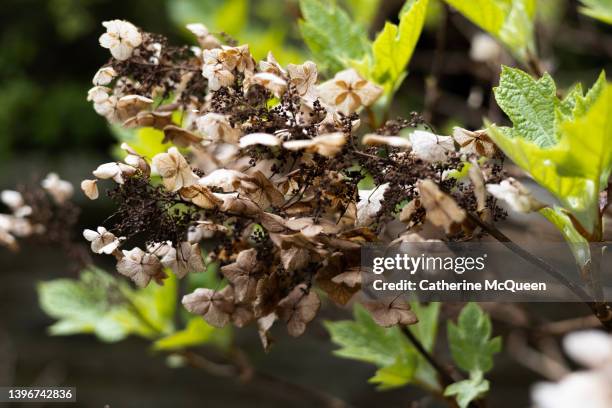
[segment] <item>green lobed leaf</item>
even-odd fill
[[[460,408],[467,408],[470,402],[484,396],[489,390],[490,386],[489,382],[483,376],[482,371],[475,371],[470,374],[470,378],[468,379],[451,384],[445,389],[444,396],[455,396],[458,404]]]
[[[563,207],[575,217],[585,230],[592,234],[600,227],[599,194],[601,187],[607,183],[612,167],[612,144],[608,142],[612,133],[612,94],[603,73],[588,93],[582,96],[580,87],[575,87],[563,101],[550,96],[550,85],[541,85],[534,81],[530,82],[514,69],[504,68],[500,85],[495,91],[496,99],[515,124],[515,128],[490,127],[490,135],[496,143],[517,165],[525,170],[542,186],[550,191],[560,202]],[[547,89],[549,93],[544,96],[544,91],[530,91],[524,87],[536,87],[540,90]],[[528,105],[523,107],[510,106],[514,103]],[[551,110],[555,115],[551,124]],[[516,77],[516,82],[509,84]]]
[[[335,72],[342,70],[350,59],[361,59],[369,50],[369,43],[366,32],[362,25],[351,20],[348,14],[334,2],[324,2],[320,0],[300,0],[300,7],[303,18],[299,23],[300,30],[305,41],[317,62],[330,71]]]
[[[609,0],[580,0],[583,6],[579,8],[580,12],[586,15],[599,20],[608,24],[612,24],[612,2]]]
[[[393,365],[399,356],[403,354],[408,344],[398,327],[384,328],[376,324],[365,309],[357,304],[354,309],[354,321],[325,322],[325,326],[330,333],[332,341],[342,347],[334,352],[338,356],[371,363],[381,367]]]
[[[332,341],[342,347],[333,353],[341,357],[367,362],[375,365],[379,368],[369,382],[378,384],[380,390],[398,387],[410,383],[416,383],[428,389],[439,390],[440,386],[435,371],[408,341],[398,327],[388,328],[382,328],[374,322],[367,311],[359,305],[355,305],[354,312],[355,319],[350,321],[325,322],[325,326],[331,335]],[[415,335],[429,351],[433,350],[437,328],[437,322],[439,310],[439,304],[433,303],[427,306],[412,303],[415,312],[419,317],[419,324],[410,327]],[[414,329],[421,324],[422,328]]]
[[[482,29],[498,39],[521,61],[525,61],[530,53],[535,54],[534,29],[534,21],[536,13],[536,0],[474,0],[470,1],[458,0],[444,0],[467,18]]]
[[[494,88],[494,92],[496,100],[501,109],[506,113],[514,125],[512,132],[518,134],[523,138],[544,147],[553,145],[558,141],[556,121],[556,88],[553,80],[547,73],[537,81],[528,74],[518,69],[503,66],[500,78],[499,86]]]
[[[406,68],[412,56],[423,27],[427,10],[428,0],[407,0],[399,14],[399,25],[387,22],[372,44],[372,55],[366,55],[365,59],[355,65],[362,75],[383,86],[386,94],[394,92],[399,86],[406,75]]]
[[[458,367],[467,372],[478,371],[485,373],[489,371],[493,366],[493,355],[501,350],[501,337],[491,338],[492,331],[492,327],[490,319],[486,313],[475,303],[468,303],[462,310],[458,318],[457,325],[449,320],[447,328],[448,337],[451,354]]]
[[[127,290],[126,286],[116,282],[112,276],[97,268],[89,268],[82,272],[79,280],[67,279],[59,279],[39,283],[37,287],[40,305],[44,312],[58,321],[49,328],[49,334],[54,335],[70,335],[80,333],[88,333],[95,334],[101,341],[112,342],[121,340],[130,334],[136,334],[144,337],[148,337],[154,334],[152,330],[135,316],[126,311],[126,306],[121,300],[121,290]]]

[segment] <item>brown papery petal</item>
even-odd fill
[[[417,323],[418,319],[415,313],[410,310],[410,306],[407,302],[400,300],[396,300],[390,303],[383,301],[366,302],[363,305],[370,313],[374,321],[379,325],[385,327],[391,327],[397,325],[409,325]]]

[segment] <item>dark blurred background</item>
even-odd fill
[[[296,28],[299,10],[296,0],[228,0],[1,0],[0,13],[0,189],[14,188],[16,184],[36,181],[52,170],[76,184],[99,164],[110,159],[115,140],[104,118],[98,117],[85,97],[95,71],[108,59],[108,51],[98,46],[103,21],[117,18],[129,20],[147,31],[161,33],[175,43],[193,41],[183,25],[192,22],[204,22],[212,32],[225,31],[242,42],[248,42],[256,58],[263,58],[270,48],[281,63],[298,62],[309,57]],[[78,387],[79,406],[113,407],[220,406],[312,407],[312,403],[286,390],[260,388],[214,377],[190,368],[170,369],[162,356],[152,354],[146,341],[131,338],[114,345],[101,344],[93,336],[49,337],[44,330],[52,321],[39,310],[35,289],[36,282],[61,277],[76,277],[77,273],[62,251],[27,245],[17,255],[0,248],[0,385],[64,384]],[[497,69],[470,59],[470,39],[478,30],[455,12],[448,12],[440,2],[433,1],[422,37],[409,67],[410,73],[396,97],[394,114],[405,115],[412,111],[423,111],[439,133],[447,132],[454,124],[477,129],[485,116],[497,121],[504,120],[491,98],[490,88],[497,83]],[[419,391],[411,387],[379,393],[367,381],[375,369],[371,366],[331,356],[332,345],[319,321],[347,317],[349,312],[330,306],[300,339],[287,339],[279,330],[277,344],[269,355],[263,355],[255,329],[238,330],[238,341],[261,370],[334,394],[360,407],[407,407],[421,397]],[[541,0],[537,39],[543,62],[563,87],[579,80],[589,86],[602,68],[610,67],[612,52],[612,31],[607,27],[577,13],[575,1]],[[537,377],[526,370],[508,369],[510,362],[501,359],[492,376],[491,408],[527,406],[529,386]],[[394,0],[344,0],[348,9],[375,34],[386,20],[395,21],[403,2]],[[508,220],[505,230],[518,241],[559,238],[556,232],[537,217]],[[83,209],[75,233],[100,223],[111,208],[104,200],[89,202],[77,191],[75,200]],[[575,304],[562,307],[537,306],[541,314],[570,316],[587,312]],[[437,80],[437,96],[432,100],[425,97],[428,77]]]

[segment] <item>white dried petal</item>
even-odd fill
[[[112,66],[107,66],[99,69],[94,76],[92,81],[94,85],[99,86],[104,86],[110,84],[117,75],[117,73]]]
[[[49,173],[41,183],[42,187],[49,193],[56,203],[61,205],[71,198],[74,192],[74,188],[70,182],[60,179],[56,173]]]
[[[271,134],[265,133],[252,133],[241,137],[239,144],[240,148],[244,148],[255,145],[274,146],[278,146],[282,143],[279,138]]]
[[[449,136],[442,136],[429,132],[421,130],[416,130],[410,134],[409,138],[412,145],[412,151],[415,156],[420,159],[429,162],[443,162],[447,160],[449,152],[454,152],[455,148],[453,138]]]
[[[87,229],[83,231],[84,238],[91,242],[91,248],[92,252],[99,254],[103,253],[109,255],[113,253],[120,245],[121,241],[125,238],[118,238],[112,233],[107,231],[105,227],[99,226],[96,231],[91,230]]]
[[[104,102],[109,98],[109,94],[112,90],[110,88],[103,86],[94,86],[88,90],[87,100],[95,103],[96,104],[100,104]]]
[[[530,191],[519,182],[513,178],[509,178],[504,180],[503,180],[498,184],[487,184],[486,187],[488,192],[496,198],[505,202],[509,205],[511,209],[518,212],[527,213],[540,210],[547,205],[534,198]]]
[[[97,167],[92,173],[96,178],[101,179],[112,179],[119,184],[123,184],[122,172],[120,167],[118,163],[114,162],[105,163]]]
[[[199,179],[198,184],[208,187],[216,187],[221,189],[225,192],[233,192],[240,186],[241,180],[247,176],[243,173],[235,170],[227,169],[218,169]]]
[[[272,92],[279,99],[285,92],[287,88],[287,81],[280,77],[274,74],[266,72],[262,72],[254,75],[249,78],[245,83],[247,90],[251,85],[256,84],[261,86]]]
[[[574,408],[578,407],[591,408],[608,408],[612,406],[612,392],[610,392],[611,383],[609,377],[602,372],[594,371],[587,372],[578,372],[570,374],[565,377],[558,383],[541,383],[536,385],[532,392],[532,398],[537,408]]]
[[[18,191],[8,190],[4,190],[0,195],[0,200],[6,205],[13,210],[15,210],[21,207],[25,204],[23,197]]]
[[[90,199],[93,200],[97,199],[99,197],[99,193],[97,185],[97,180],[92,180],[86,179],[81,182],[81,189],[86,196]]]
[[[356,224],[359,226],[368,226],[374,222],[377,214],[380,210],[382,206],[382,202],[385,192],[390,185],[386,183],[379,186],[374,190],[359,190],[359,201],[357,204],[357,217]]]
[[[341,151],[346,142],[346,136],[341,132],[335,132],[318,136],[312,139],[287,141],[283,143],[283,148],[290,150],[304,150],[308,152],[315,153],[328,157],[332,157]]]
[[[134,48],[138,47],[142,42],[142,36],[138,29],[132,24],[126,21],[120,20],[112,20],[101,23],[108,30],[99,38],[99,42],[102,47],[109,49],[113,57],[118,60],[123,61],[129,59],[132,54]]]
[[[239,129],[232,127],[225,115],[211,112],[197,118],[196,121],[196,126],[199,132],[201,133],[209,139],[215,141],[222,141],[230,143],[237,143],[241,133]]]
[[[563,342],[563,346],[568,355],[575,361],[589,368],[596,368],[608,365],[612,365],[612,337],[604,332],[592,330],[584,331],[571,333],[564,337]]]
[[[412,145],[408,139],[403,137],[395,136],[386,136],[375,134],[366,134],[361,142],[366,145],[385,145],[393,147],[397,147],[402,149],[407,150],[411,149]]]

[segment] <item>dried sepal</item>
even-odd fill
[[[465,210],[459,207],[453,198],[440,190],[437,184],[430,180],[422,180],[417,183],[421,203],[425,209],[427,218],[434,225],[444,228],[447,234],[454,232],[457,226],[461,224],[465,219],[466,215]]]
[[[74,188],[70,182],[63,180],[55,173],[50,173],[42,180],[41,185],[43,188],[53,199],[58,205],[62,205],[72,197],[74,192]]]
[[[152,279],[160,283],[166,278],[162,265],[158,257],[152,254],[148,253],[137,247],[130,250],[123,250],[122,255],[117,264],[117,271],[123,275],[129,278],[139,287],[146,287]]]
[[[257,251],[253,248],[241,251],[238,255],[235,262],[224,266],[220,269],[223,274],[233,286],[235,295],[237,301],[242,302],[253,301],[256,295],[257,279],[258,273],[262,271],[262,266],[257,259]]]
[[[386,136],[375,134],[366,134],[361,142],[364,144],[373,146],[384,145],[392,147],[396,147],[405,150],[411,150],[412,146],[411,142],[407,138],[396,136]]]
[[[244,148],[256,145],[269,146],[269,147],[278,146],[281,144],[281,140],[274,135],[266,133],[252,133],[242,137],[239,142],[239,147]]]
[[[163,143],[167,143],[170,142],[179,147],[186,148],[192,145],[195,145],[201,143],[203,139],[202,137],[188,130],[178,126],[174,125],[168,125],[163,128],[164,136]]]
[[[288,333],[292,336],[297,337],[303,334],[307,323],[314,319],[321,305],[318,295],[313,291],[308,289],[307,284],[301,284],[293,288],[289,294],[278,303],[278,312],[279,318],[287,324]]]
[[[354,69],[347,69],[336,74],[334,78],[322,84],[318,88],[318,95],[324,102],[334,107],[340,112],[346,115],[354,112],[363,106],[371,106],[382,94],[383,89],[369,82],[361,77]]]
[[[346,136],[341,132],[335,132],[333,133],[325,134],[306,140],[292,140],[283,143],[283,147],[288,150],[294,150],[292,151],[303,150],[307,152],[316,153],[328,157],[333,157],[341,151],[346,142]]]
[[[390,327],[398,325],[409,325],[417,323],[418,319],[415,313],[411,309],[410,305],[406,302],[397,298],[391,302],[381,300],[381,301],[364,302],[363,305],[370,313],[374,321],[379,325],[383,327]]]
[[[185,159],[175,147],[171,147],[167,153],[161,153],[153,157],[152,162],[158,173],[162,177],[164,185],[169,191],[177,191],[184,187],[187,187],[198,182],[198,178],[194,173]]]
[[[102,24],[107,30],[99,39],[100,45],[104,48],[108,48],[115,59],[122,61],[129,59],[133,52],[134,48],[138,47],[142,42],[142,36],[138,29],[132,24],[129,22],[121,20],[104,21]]]
[[[537,200],[525,186],[515,179],[511,177],[501,181],[499,184],[487,184],[486,187],[487,191],[496,198],[505,202],[515,211],[523,213],[527,213],[537,211],[547,206],[546,204]]]
[[[81,189],[86,196],[91,200],[95,200],[99,197],[99,193],[97,185],[97,180],[93,180],[88,179],[81,181]]]
[[[139,113],[143,111],[149,111],[153,103],[152,99],[143,96],[137,95],[127,95],[118,99],[115,108],[115,114],[118,120],[122,122],[126,121],[126,120],[135,116]]]
[[[218,328],[222,328],[229,323],[231,314],[234,308],[234,298],[232,288],[228,286],[219,291],[206,288],[199,288],[190,294],[183,296],[182,303],[189,312],[200,315],[211,325]]]
[[[206,187],[198,184],[197,184],[193,184],[182,188],[178,191],[180,195],[184,200],[189,201],[201,208],[206,209],[213,209],[217,208],[222,204],[222,200],[220,199],[212,192]]]
[[[486,130],[471,131],[456,126],[453,130],[453,137],[455,141],[459,146],[461,152],[491,158],[495,157],[498,153],[497,147],[487,134]]]
[[[428,162],[445,162],[448,158],[448,154],[455,151],[455,148],[453,138],[449,136],[442,136],[429,132],[420,130],[416,130],[410,134],[409,138],[412,145],[412,153],[418,158]]]
[[[182,278],[189,273],[194,273],[203,272],[205,268],[199,244],[186,242],[181,242],[177,248],[170,247],[161,258],[161,262],[163,266],[171,269],[178,278]]]
[[[146,127],[151,127],[159,130],[163,130],[167,126],[172,124],[172,112],[143,111],[140,111],[134,116],[127,119],[123,123],[123,127],[127,128]]]

